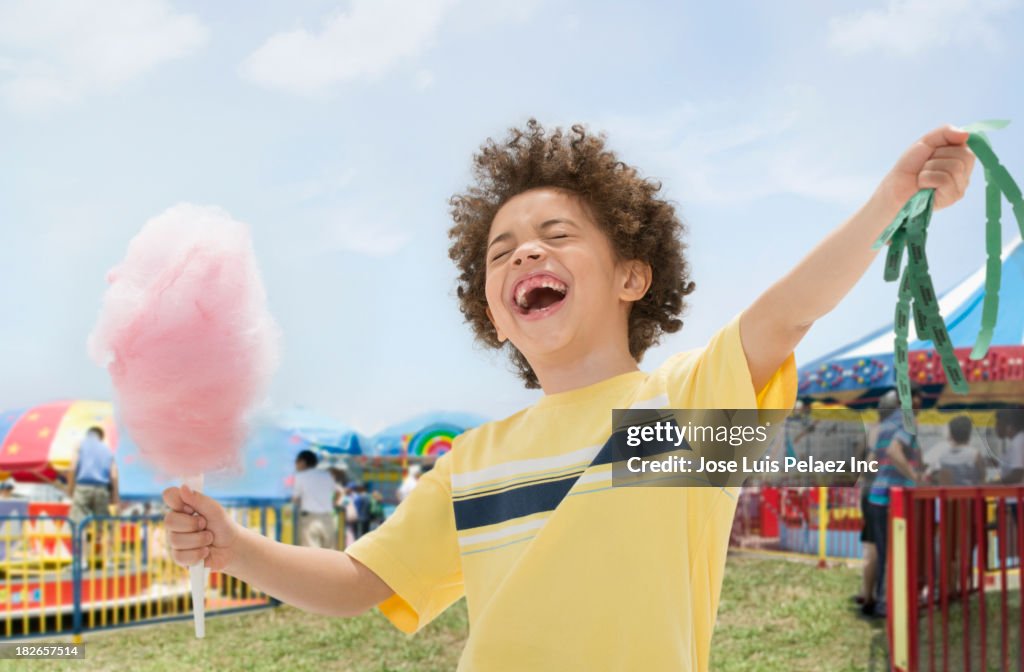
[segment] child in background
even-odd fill
[[[637,368],[642,355],[664,334],[679,331],[686,298],[694,289],[681,240],[683,228],[671,204],[659,196],[660,186],[621,162],[600,137],[579,126],[548,133],[533,120],[501,142],[488,140],[474,159],[475,185],[452,199],[451,256],[459,269],[459,305],[480,342],[506,350],[527,387],[540,387],[545,395],[531,408],[463,433],[384,524],[342,552],[285,546],[234,525],[215,501],[184,487],[164,491],[175,559],[185,566],[200,560],[283,601],[316,613],[350,617],[375,606],[401,631],[414,633],[465,594],[471,628],[458,670],[706,670],[738,488],[612,487],[610,458],[611,408],[792,408],[797,393],[793,350],[816,319],[828,313],[855,284],[875,257],[872,243],[916,190],[934,187],[937,209],[961,199],[975,160],[965,145],[968,133],[946,126],[928,133],[904,153],[867,202],[752,304],[720,329],[702,349],[679,353],[648,374]],[[769,278],[775,269],[736,269]]]

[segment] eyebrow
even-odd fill
[[[536,229],[542,231],[556,224],[568,224],[575,227],[578,226],[574,221],[566,218],[553,218],[545,221],[538,225]],[[489,250],[495,244],[511,237],[511,232],[504,232],[495,237],[488,245],[486,249]]]

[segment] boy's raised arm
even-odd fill
[[[164,490],[164,501],[172,510],[165,517],[173,559],[186,567],[202,559],[208,567],[236,577],[277,599],[307,611],[332,616],[351,616],[358,615],[389,597],[393,591],[374,573],[346,553],[333,550],[294,546],[273,541],[234,523],[220,505],[211,498],[183,487]]]
[[[815,321],[829,312],[839,303],[862,276],[876,255],[871,246],[908,199],[921,189],[935,188],[934,209],[940,209],[958,201],[965,193],[975,158],[966,145],[969,133],[947,125],[929,132],[909,148],[885,177],[869,200],[852,216],[829,234],[787,274],[768,289],[740,316],[740,335],[755,391],[761,390],[794,349]]]

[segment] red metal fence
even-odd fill
[[[1024,546],[1024,487],[941,487],[899,488],[892,490],[888,563],[888,629],[892,669],[901,672],[944,670],[1024,671],[1024,621],[1021,597],[1021,550]]]

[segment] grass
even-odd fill
[[[710,668],[718,672],[797,672],[826,670],[840,672],[888,669],[883,620],[870,621],[860,617],[849,598],[860,585],[860,569],[842,566],[821,569],[803,562],[732,555],[728,562],[713,641]]]
[[[205,640],[194,639],[192,622],[186,620],[149,626],[127,628],[86,634],[87,659],[66,662],[34,661],[30,664],[0,661],[0,670],[143,670],[183,672],[187,670],[248,671],[260,672],[303,671],[404,672],[455,669],[468,629],[468,624],[464,601],[460,601],[416,636],[409,637],[399,632],[376,610],[354,619],[339,619],[315,616],[287,606],[207,619]]]
[[[964,662],[964,637],[963,620],[965,615],[962,603],[950,603],[946,635],[944,638],[941,614],[937,606],[933,614],[933,632],[929,633],[927,611],[919,611],[919,670],[931,670],[930,650],[934,650],[935,669],[944,669],[942,644],[944,639],[948,639],[948,659],[945,669],[956,670],[966,669]],[[985,651],[982,651],[979,630],[980,599],[976,593],[968,600],[967,616],[969,620],[969,656],[972,670],[996,671],[1004,669],[1001,662],[1002,634],[1000,627],[1000,593],[987,592],[985,596],[987,635]],[[1018,669],[1022,653],[1020,633],[1021,596],[1019,590],[1009,590],[1007,594],[1007,657],[1008,669]],[[980,666],[984,652],[985,667]]]
[[[335,619],[313,616],[288,607],[207,619],[208,638],[199,642],[193,638],[191,621],[186,621],[86,634],[88,657],[85,661],[16,663],[0,660],[0,670],[207,670],[230,671],[333,670],[357,672],[388,672],[452,670],[456,667],[468,629],[465,602],[460,601],[413,638],[398,632],[375,610],[355,619]],[[859,584],[859,570],[842,566],[818,570],[813,564],[733,554],[729,559],[712,647],[711,669],[717,672],[775,672],[888,670],[883,621],[866,621],[857,615],[849,598]],[[959,633],[959,610],[954,606],[951,639]],[[1012,603],[1019,605],[1019,593]]]

